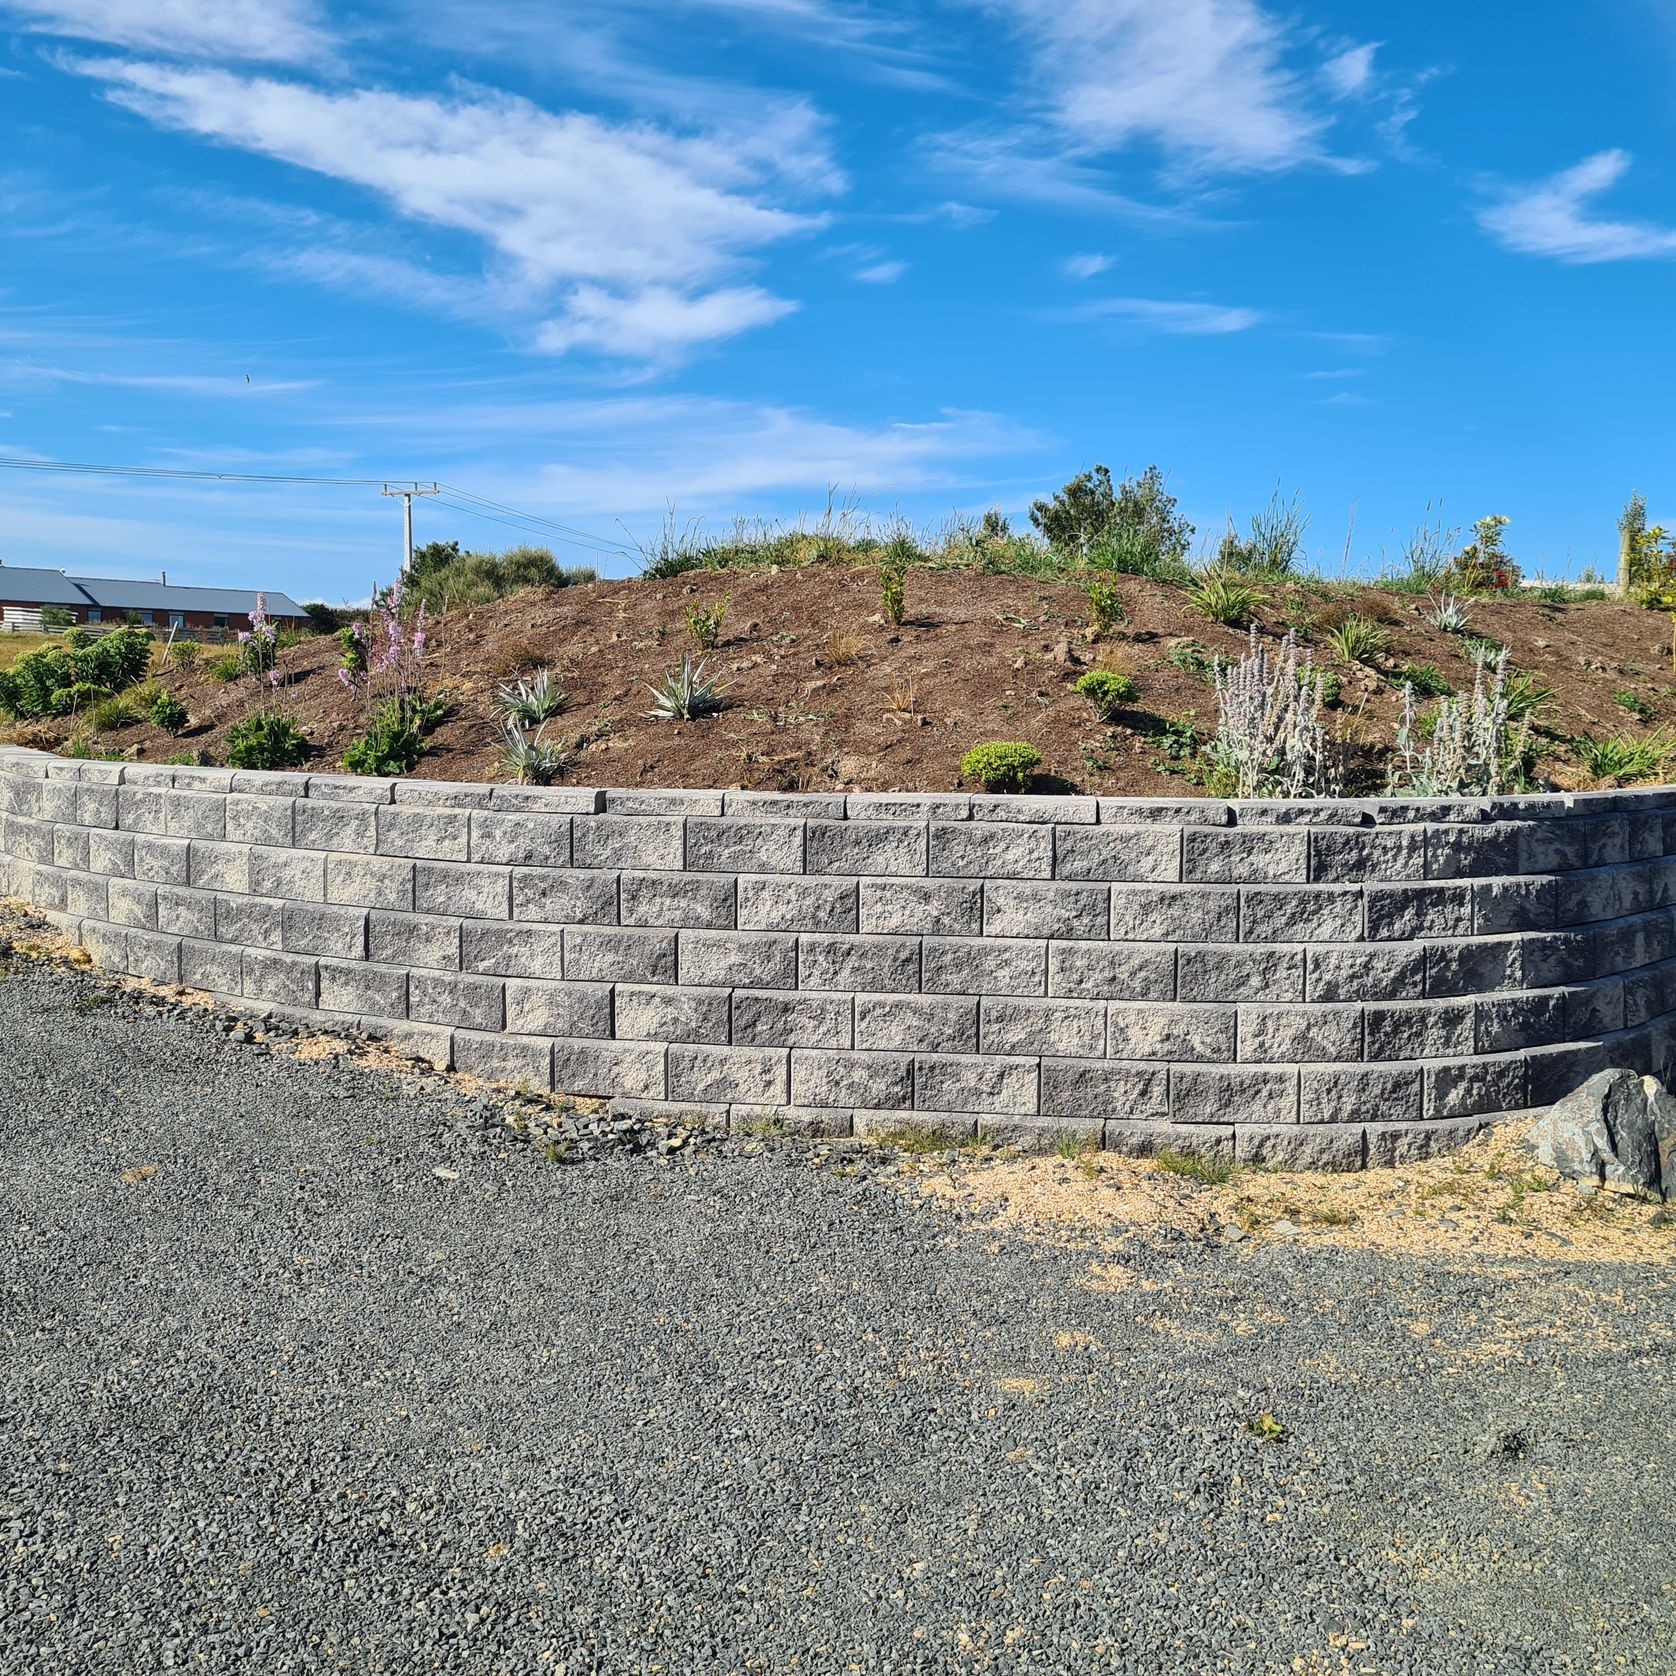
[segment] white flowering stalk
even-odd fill
[[[1295,635],[1290,632],[1274,655],[1261,643],[1255,627],[1251,628],[1247,653],[1231,665],[1219,659],[1213,672],[1220,720],[1206,752],[1230,777],[1236,797],[1313,798],[1334,795],[1338,788],[1337,761],[1320,718],[1321,692],[1307,652],[1300,661]]]
[[[1405,683],[1401,718],[1395,735],[1401,766],[1394,759],[1388,773],[1388,789],[1423,796],[1496,796],[1516,788],[1517,768],[1529,736],[1528,716],[1515,727],[1510,720],[1506,686],[1507,653],[1504,647],[1494,659],[1477,659],[1471,698],[1443,697],[1429,729],[1429,739],[1422,745],[1413,689]],[[1494,669],[1486,685],[1486,669]]]

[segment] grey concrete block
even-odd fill
[[[161,835],[167,832],[167,794],[156,789],[124,786],[119,789],[119,824],[121,829],[138,833]],[[70,793],[71,814],[46,817],[60,819],[73,818],[73,788]],[[45,812],[45,796],[40,799],[43,816]]]
[[[1040,1110],[1044,1117],[1069,1118],[1081,1117],[1119,1123],[1162,1118],[1168,1115],[1168,1071],[1163,1065],[1127,1064],[1081,1059],[1061,1060],[1044,1058],[1040,1067]]]
[[[1079,1002],[1061,999],[1049,1001],[990,996],[981,1002],[981,1051],[986,1054],[1103,1058],[1106,1052],[1106,1005],[1099,1002]]]
[[[806,871],[811,874],[906,876],[925,875],[928,863],[928,829],[927,824],[866,819],[851,821],[810,821],[806,836]]]
[[[196,887],[241,892],[250,890],[249,867],[250,847],[204,840],[189,840],[188,882]]]
[[[181,945],[181,982],[189,988],[223,994],[237,994],[242,992],[243,949],[213,942],[183,938]]]
[[[581,834],[577,834],[573,856],[573,818],[569,815],[498,812],[493,809],[468,811],[469,850],[471,861],[502,865],[566,867],[574,863],[579,866],[609,866],[614,864],[593,854],[583,858]],[[576,822],[601,820],[606,817],[578,816]]]
[[[662,930],[572,927],[563,929],[563,975],[570,980],[674,984],[677,980],[677,933]],[[681,982],[704,983],[706,979],[682,975]]]
[[[977,999],[966,997],[947,997],[860,995],[854,1003],[855,1046],[859,1049],[916,1052],[976,1052],[978,1047]]]
[[[618,984],[614,993],[613,1034],[629,1039],[675,1043],[727,1044],[730,1039],[730,991],[671,986]],[[563,1032],[567,1034],[590,1034],[594,1032]]]
[[[1565,1040],[1567,1033],[1565,990],[1508,993],[1481,997],[1472,1002],[1476,1018],[1475,1038],[1461,1046],[1456,1057],[1472,1052],[1501,1053],[1534,1046],[1550,1045]]]
[[[719,1102],[776,1103],[788,1100],[790,1050],[785,1048],[758,1048],[680,1044],[668,1049],[668,1080],[669,1098]]]
[[[307,777],[306,796],[310,800],[325,803],[371,805],[393,801],[395,782],[393,778],[342,774],[311,774]]]
[[[615,925],[618,918],[618,875],[612,872],[560,869],[514,868],[511,879],[513,919],[555,925]]]
[[[491,806],[493,790],[510,788],[496,788],[486,785],[423,779],[409,778],[397,781],[393,788],[393,802],[399,806],[416,806],[440,809],[469,809]]]
[[[607,1039],[613,1035],[612,985],[509,978],[505,986],[506,1029],[518,1034]]]
[[[7,840],[14,856],[48,865],[53,863],[56,827],[46,822],[30,820],[19,817],[8,817]],[[130,855],[137,838],[129,834],[112,834],[108,837],[126,838]],[[93,846],[94,834],[88,834],[90,865]],[[182,844],[181,853],[184,858],[186,847]],[[108,836],[100,833],[101,839]]]
[[[921,1053],[915,1056],[915,1110],[957,1113],[1035,1114],[1038,1110],[1038,1062],[1035,1058],[973,1057]]]
[[[721,988],[756,988],[782,990],[798,988],[797,937],[787,933],[710,931],[681,929],[678,933],[637,933],[644,936],[668,936],[679,939],[679,982]]]
[[[934,1113],[883,1110],[877,1111],[857,1110],[852,1113],[852,1128],[856,1139],[877,1139],[886,1144],[893,1144],[904,1132],[932,1136],[945,1143],[969,1140],[976,1136],[980,1121],[974,1116],[957,1113]]]
[[[1313,885],[1296,887],[1250,887],[1240,890],[1241,941],[1253,943],[1292,942],[1306,943],[1323,942],[1343,943],[1360,941],[1363,927],[1362,886]]]
[[[60,874],[63,881],[63,907],[76,916],[103,920],[108,919],[108,880],[81,872],[65,872]]]
[[[1429,997],[1473,994],[1524,987],[1523,956],[1525,941],[1515,937],[1425,943],[1426,973],[1426,993]]]
[[[930,827],[928,865],[931,875],[995,879],[1050,879],[1053,871],[1053,828],[968,822],[964,824],[934,822]]]
[[[52,830],[52,860],[55,867],[80,871],[88,871],[90,857],[91,835],[87,830],[71,826],[55,826]]]
[[[328,902],[411,912],[415,904],[414,865],[411,861],[363,856],[338,856],[327,854],[325,858],[325,898]]]
[[[228,841],[265,845],[286,848],[291,846],[294,838],[293,801],[288,797],[261,796],[236,793],[225,797],[225,835]]]
[[[620,875],[619,912],[622,925],[704,929],[732,929],[736,919],[736,881],[728,877],[679,874],[626,872]]]
[[[801,821],[695,817],[686,822],[685,864],[688,870],[700,872],[797,874],[803,872],[804,830]]]
[[[469,812],[465,810],[390,805],[376,810],[376,849],[380,855],[448,861],[465,862],[471,854]]]
[[[502,1030],[504,1022],[503,984],[496,978],[417,969],[410,971],[408,987],[408,1017],[414,1021],[489,1032]]]
[[[107,918],[115,925],[159,930],[157,886],[121,879],[110,879],[106,885]],[[210,935],[213,935],[213,897],[187,892],[209,906]],[[174,927],[161,928],[174,932]]]
[[[376,813],[373,805],[344,802],[316,802],[312,798],[294,804],[294,841],[297,847],[343,853],[374,853],[377,839]]]
[[[111,972],[122,972],[128,970],[128,930],[95,921],[80,923],[60,917],[53,920],[56,929],[87,949],[100,969]],[[37,907],[41,906],[40,900],[35,898]]]
[[[875,936],[804,936],[798,938],[795,983],[798,989],[911,993],[919,991],[920,945],[918,939]],[[843,1104],[847,1102],[812,1100],[798,1103]],[[779,983],[762,987],[791,988],[793,983]]]
[[[1046,994],[1046,942],[1020,939],[941,938],[926,937],[922,949],[922,988],[925,993],[1039,995]]]
[[[1179,959],[1179,999],[1192,1002],[1302,1001],[1305,995],[1305,953],[1303,949],[1256,945],[1246,946],[1207,945],[1182,947]]]
[[[1425,1066],[1425,1116],[1430,1120],[1523,1110],[1527,1103],[1526,1061],[1520,1053],[1429,1063]]]
[[[1467,881],[1435,883],[1371,884],[1365,888],[1367,936],[1369,940],[1413,940],[1423,938],[1470,938],[1474,927],[1474,886]]]
[[[1170,1001],[1176,997],[1176,950],[1170,946],[1105,943],[1055,943],[1048,944],[1048,994],[1091,999]]]
[[[1103,1125],[1102,1146],[1105,1151],[1124,1157],[1150,1157],[1167,1150],[1208,1159],[1233,1160],[1235,1128],[1231,1125],[1177,1125],[1164,1121],[1109,1121]]]
[[[1567,874],[1557,883],[1555,925],[1561,929],[1616,918],[1633,909],[1625,904],[1622,870],[1614,868],[1601,870],[1585,870]]]
[[[407,972],[404,968],[376,965],[361,961],[324,958],[318,962],[320,1008],[330,1011],[374,1015],[401,1021],[407,1017]]]
[[[241,992],[245,997],[293,1006],[311,1008],[317,1005],[317,968],[314,959],[304,956],[261,949],[245,948],[242,954]]]
[[[511,868],[474,864],[468,866],[426,861],[414,863],[414,905],[417,912],[504,921],[510,917],[511,893]]]
[[[1425,957],[1423,947],[1392,944],[1357,948],[1312,947],[1307,950],[1307,998],[1312,1001],[1390,1000],[1419,999],[1425,995]]]
[[[359,1029],[370,1039],[386,1043],[396,1053],[417,1061],[425,1062],[440,1070],[452,1069],[454,1032],[446,1027],[418,1024],[366,1014],[359,1019]]]
[[[1239,1060],[1246,1063],[1354,1062],[1363,1058],[1363,1015],[1359,1004],[1244,1004],[1239,1007]]]
[[[130,929],[127,936],[127,970],[134,975],[167,984],[178,984],[180,980],[182,938],[140,929]]]
[[[139,836],[134,839],[133,858],[134,877],[153,882],[186,885],[189,881],[189,841],[153,836]]]
[[[1596,1042],[1532,1049],[1525,1056],[1527,1076],[1527,1099],[1532,1108],[1551,1105],[1580,1087],[1590,1076],[1621,1063],[1622,1050],[1616,1043]]]
[[[1421,1068],[1411,1065],[1383,1064],[1355,1066],[1306,1065],[1302,1068],[1299,1115],[1303,1123],[1358,1126],[1367,1121],[1416,1121],[1423,1117]]]
[[[1099,1119],[1076,1117],[1009,1117],[991,1115],[980,1123],[977,1137],[980,1144],[1026,1155],[1045,1155],[1074,1146],[1092,1153],[1101,1150],[1105,1124]]]
[[[1427,875],[1431,879],[1479,877],[1548,871],[1542,867],[1529,867],[1521,864],[1521,834],[1530,831],[1529,827],[1513,823],[1492,823],[1483,825],[1434,825],[1426,827]]]
[[[502,1034],[484,1034],[462,1029],[454,1032],[452,1044],[454,1068],[459,1073],[540,1093],[547,1093],[552,1087],[552,1043],[548,1039]]]
[[[343,959],[363,959],[366,955],[367,910],[363,908],[287,901],[282,906],[282,946],[286,952],[331,956]]]
[[[1187,829],[1183,835],[1183,880],[1190,882],[1213,883],[1302,883],[1307,881],[1310,833],[1306,830],[1214,829]]]
[[[576,817],[574,825],[574,864],[579,867],[673,871],[678,873],[684,869],[684,820],[678,817],[593,815]]]
[[[978,935],[982,924],[983,883],[977,880],[951,879],[867,879],[860,881],[859,929],[867,933],[947,936]]]
[[[75,799],[75,819],[79,825],[91,828],[114,829],[118,827],[118,788],[114,785],[99,785],[77,784]]]
[[[248,851],[249,887],[253,894],[306,902],[321,902],[325,900],[326,857],[322,852],[252,846]]]
[[[975,822],[1041,825],[1094,824],[1098,818],[1098,799],[1073,795],[985,795],[973,796],[971,807],[971,819]]]
[[[718,790],[686,789],[647,790],[625,789],[609,789],[604,792],[604,811],[613,815],[643,817],[697,815],[715,817],[724,813],[724,793]]]
[[[1195,885],[1115,885],[1111,891],[1111,936],[1116,941],[1196,942],[1237,942],[1239,938],[1239,892],[1236,888]]]
[[[1444,1155],[1456,1150],[1485,1129],[1486,1123],[1478,1117],[1414,1123],[1370,1123],[1365,1127],[1366,1162],[1367,1168],[1390,1168],[1410,1165]]]
[[[604,808],[607,794],[600,789],[577,786],[558,786],[496,785],[491,789],[490,806],[494,809],[557,816],[598,812]]]
[[[970,820],[973,798],[964,794],[929,793],[852,792],[846,795],[846,816],[851,821],[945,822]]]
[[[1021,883],[1009,881],[989,881],[984,884],[984,936],[991,937],[1106,939],[1109,933],[1109,889],[1103,885],[1068,883]]]
[[[1102,798],[1096,799],[1100,824],[1125,825],[1203,826],[1227,827],[1233,824],[1233,808],[1228,802],[1209,798],[1174,799],[1142,798]]]
[[[77,816],[77,787],[75,783],[65,780],[50,782],[40,788],[38,806],[40,817],[57,823],[75,823]],[[167,805],[165,801],[164,808],[165,820],[167,813]]]
[[[1355,883],[1376,881],[1417,880],[1426,878],[1424,828],[1405,826],[1366,829],[1317,828],[1310,833],[1309,876],[1313,883]]]
[[[857,883],[852,879],[777,877],[740,877],[737,882],[737,917],[740,930],[804,931],[818,933],[854,932],[858,927]]]
[[[1180,831],[1169,827],[1067,826],[1056,829],[1054,877],[1063,880],[1173,882],[1181,878],[1182,843]]]
[[[846,1052],[794,1048],[791,1057],[791,1104],[802,1107],[849,1108],[872,1110],[902,1110],[913,1106],[913,1058],[906,1054]]]
[[[1292,1067],[1176,1065],[1170,1068],[1170,1120],[1185,1123],[1270,1124],[1296,1122],[1298,1115],[1298,1070]]]
[[[557,979],[564,975],[562,929],[537,925],[504,925],[483,921],[467,921],[461,928],[461,967],[463,971],[493,975]]]
[[[233,795],[247,795],[293,799],[307,796],[308,776],[302,773],[252,770],[233,770],[230,790]]]
[[[740,990],[732,996],[731,1037],[737,1045],[807,1047],[849,1049],[854,1045],[852,999],[849,995]]]
[[[1366,1058],[1377,1061],[1410,1060],[1454,1056],[1474,1051],[1477,1003],[1471,999],[1443,999],[1439,1000],[1371,1003],[1365,1008]]]
[[[1363,1166],[1364,1150],[1363,1128],[1359,1125],[1344,1127],[1327,1124],[1241,1125],[1235,1127],[1235,1160],[1241,1164],[1285,1171],[1357,1170]]]
[[[174,886],[146,887],[156,891],[156,929],[166,933],[213,942],[216,935],[216,899],[213,894]]]
[[[215,899],[215,932],[217,940],[231,944],[262,949],[280,950],[283,942],[282,903],[273,900],[237,895],[218,895]]]
[[[1474,930],[1477,935],[1546,930],[1555,926],[1557,881],[1552,878],[1533,877],[1476,881],[1473,886],[1474,912]]]
[[[1578,1040],[1614,1033],[1626,1028],[1625,983],[1622,978],[1611,977],[1596,980],[1588,984],[1567,988],[1558,992],[1563,1001],[1564,1032],[1567,1039]]]
[[[451,919],[374,910],[369,914],[368,935],[369,959],[383,964],[423,967],[459,971],[461,955],[461,921]]]
[[[1107,1006],[1108,1055],[1116,1060],[1233,1062],[1238,1059],[1235,1006],[1177,1004],[1165,1006],[1113,1001]]]

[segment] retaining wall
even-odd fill
[[[1491,1117],[1549,1103],[1607,1064],[1665,1073],[1676,1035],[1676,790],[1462,802],[1381,800],[1305,803],[542,789],[71,761],[11,747],[0,751],[0,886],[52,915],[107,967],[279,1010],[349,1022],[457,1069],[561,1092],[839,1135],[915,1123],[984,1131],[1004,1142],[1050,1144],[1069,1131],[1121,1150],[1171,1144],[1263,1161],[1348,1167],[1411,1157],[1461,1140]]]

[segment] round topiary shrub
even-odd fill
[[[980,744],[967,751],[960,761],[962,779],[976,781],[988,793],[1020,793],[1028,790],[1034,771],[1042,761],[1040,752],[1026,742],[991,741]]]
[[[1134,698],[1136,691],[1135,683],[1131,677],[1119,671],[1107,670],[1093,670],[1083,675],[1076,683],[1076,691],[1089,699],[1102,719],[1111,719],[1122,706]]]

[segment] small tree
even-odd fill
[[[1030,521],[1049,543],[1062,551],[1084,556],[1092,545],[1109,532],[1116,518],[1116,500],[1109,468],[1102,464],[1074,477],[1050,498],[1035,501],[1030,508]]]
[[[1168,492],[1164,475],[1156,465],[1150,465],[1137,477],[1126,479],[1114,489],[1109,468],[1099,464],[1090,472],[1081,473],[1050,498],[1034,502],[1030,510],[1031,523],[1057,549],[1086,560],[1101,544],[1122,538],[1129,544],[1144,547],[1155,560],[1178,561],[1186,554],[1194,534],[1194,526],[1179,513],[1176,498]]]

